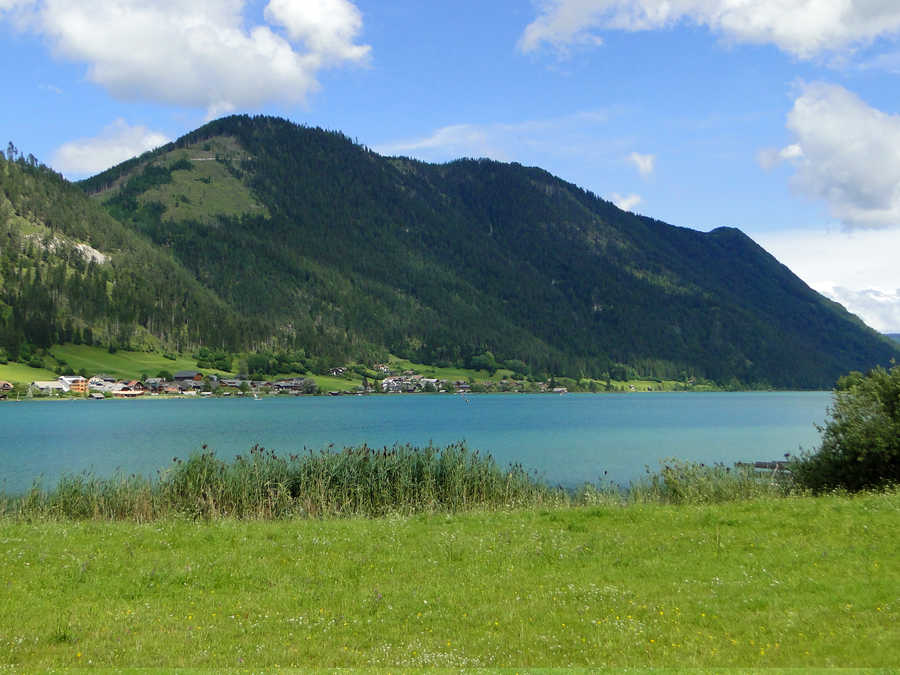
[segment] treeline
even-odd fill
[[[62,177],[36,162],[0,158],[0,345],[10,359],[28,351],[70,341],[113,346],[130,346],[150,340],[153,344],[184,352],[204,343],[235,351],[268,329],[243,320],[161,249],[121,225]],[[74,242],[88,243],[92,251]]]

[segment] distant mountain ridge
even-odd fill
[[[191,276],[238,330],[204,332],[195,342],[230,349],[299,349],[336,363],[377,361],[392,353],[422,362],[448,365],[509,364],[519,372],[619,379],[629,373],[783,387],[830,387],[838,376],[852,369],[862,370],[900,355],[897,346],[806,285],[739,230],[724,227],[705,234],[632,214],[540,169],[485,160],[461,160],[441,165],[381,156],[338,133],[302,127],[278,118],[234,116],[214,121],[164,147],[79,183],[109,214]],[[156,334],[154,327],[138,320],[141,329]]]

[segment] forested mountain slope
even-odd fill
[[[234,116],[210,123],[170,145],[83,182],[82,187],[105,203],[107,211],[167,250],[240,315],[262,325],[274,325],[277,340],[337,359],[376,358],[388,351],[425,362],[467,364],[487,351],[498,361],[523,361],[535,372],[596,376],[627,366],[655,376],[695,376],[787,387],[830,386],[840,373],[884,363],[898,354],[895,346],[834,303],[817,294],[740,231],[726,227],[704,234],[631,214],[539,169],[484,160],[463,160],[441,165],[380,156],[337,133],[302,127],[277,118]]]
[[[201,343],[230,350],[297,349],[335,363],[381,360],[390,353],[433,364],[511,363],[519,372],[595,377],[624,376],[629,370],[656,377],[697,377],[783,387],[830,387],[841,373],[868,368],[898,355],[897,346],[812,290],[740,231],[726,227],[704,234],[631,214],[542,170],[484,160],[463,160],[441,165],[380,156],[340,134],[299,126],[278,118],[235,116],[215,121],[152,153],[131,160],[79,184],[93,199],[48,170],[23,160],[3,162],[0,222],[6,243],[2,245],[2,336],[7,344],[54,342],[91,327],[94,341],[156,341],[165,348],[190,349]],[[70,253],[76,243],[90,244],[105,260]]]
[[[205,340],[226,348],[236,348],[250,327],[211,291],[202,287],[172,256],[111,217],[79,189],[33,159],[17,158],[13,161],[0,157],[0,349],[4,358],[17,358],[33,349],[70,341],[114,345],[146,345],[185,349]]]

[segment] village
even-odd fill
[[[362,384],[346,389],[322,390],[313,377],[293,377],[275,380],[256,380],[245,377],[221,377],[196,370],[177,371],[171,378],[151,377],[140,379],[122,379],[109,375],[99,374],[89,377],[78,375],[63,375],[54,380],[32,381],[24,392],[26,398],[47,397],[86,398],[100,400],[109,398],[124,399],[148,396],[187,397],[293,395],[358,395],[375,394],[452,393],[465,394],[491,391],[498,392],[567,393],[567,387],[555,387],[546,382],[525,382],[504,379],[498,382],[476,383],[470,380],[450,380],[427,377],[408,370],[396,375],[385,365],[378,369],[380,377],[371,379],[363,378]],[[5,399],[17,389],[12,383],[0,380],[0,399]],[[332,368],[327,374],[332,377],[348,377],[347,368]]]

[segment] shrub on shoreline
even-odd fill
[[[889,371],[879,367],[865,375],[855,372],[840,379],[834,393],[834,401],[829,410],[829,419],[824,427],[822,444],[817,451],[803,455],[792,462],[790,469],[798,484],[817,493],[837,489],[856,491],[900,484],[900,366],[895,365]]]

